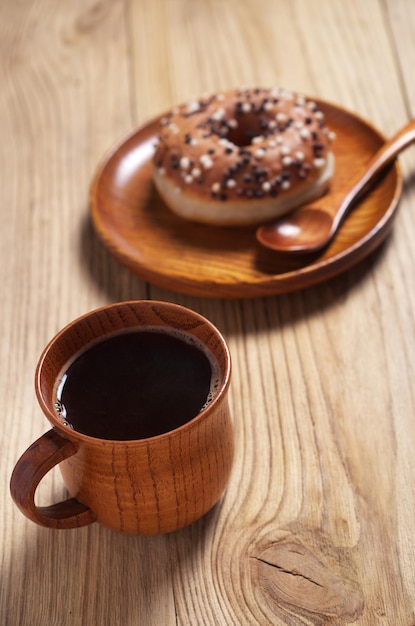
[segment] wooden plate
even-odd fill
[[[183,220],[168,210],[158,195],[152,183],[152,156],[160,121],[158,117],[135,131],[108,155],[98,169],[91,186],[91,214],[96,231],[109,250],[119,262],[144,279],[162,287],[197,296],[229,298],[250,298],[283,293],[313,285],[342,272],[361,260],[381,243],[390,231],[402,188],[402,177],[397,162],[388,170],[370,193],[365,196],[348,217],[331,245],[321,253],[312,257],[288,257],[265,249],[256,242],[254,227],[235,228],[211,227]],[[317,101],[327,120],[327,124],[337,135],[334,145],[336,169],[332,185],[333,190],[343,187],[368,160],[383,142],[385,138],[365,120],[343,109],[322,101]]]

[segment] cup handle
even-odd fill
[[[79,445],[57,434],[56,430],[52,429],[43,435],[26,450],[16,464],[11,477],[10,488],[12,497],[20,510],[27,517],[41,526],[58,529],[66,529],[82,527],[95,521],[95,515],[90,509],[75,498],[71,498],[61,502],[45,507],[36,506],[34,498],[37,487],[44,476],[55,466],[76,453]]]

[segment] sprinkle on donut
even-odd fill
[[[323,113],[314,102],[300,95],[278,88],[242,88],[206,97],[180,105],[161,118],[159,136],[154,157],[156,173],[155,180],[159,189],[164,186],[161,179],[165,178],[174,186],[175,190],[201,201],[208,200],[223,203],[235,201],[238,206],[262,199],[275,199],[307,187],[319,180],[331,154],[330,147],[334,134],[327,128]]]

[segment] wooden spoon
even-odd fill
[[[334,236],[353,203],[369,185],[373,183],[377,174],[397,156],[404,149],[415,140],[415,119],[405,126],[391,139],[385,142],[366,166],[364,172],[359,174],[348,189],[343,189],[327,195],[312,203],[301,207],[274,222],[260,226],[256,232],[257,239],[263,246],[280,252],[293,253],[309,253],[317,251],[326,246]]]

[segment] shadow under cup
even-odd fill
[[[60,331],[44,350],[36,370],[36,393],[41,407],[53,428],[30,446],[17,463],[11,479],[11,494],[22,512],[34,522],[52,528],[75,528],[95,521],[111,529],[132,534],[157,534],[177,530],[199,519],[220,499],[228,481],[233,459],[233,434],[228,402],[231,362],[228,348],[221,334],[209,321],[194,311],[173,303],[150,301],[134,301],[109,305],[80,317]],[[208,351],[216,364],[217,386],[212,399],[196,416],[177,428],[152,437],[130,440],[116,440],[93,437],[69,428],[56,410],[56,388],[59,377],[76,355],[98,341],[123,331],[144,330],[148,328],[185,333]],[[71,498],[48,507],[37,507],[34,501],[36,488],[45,474],[58,463]]]

